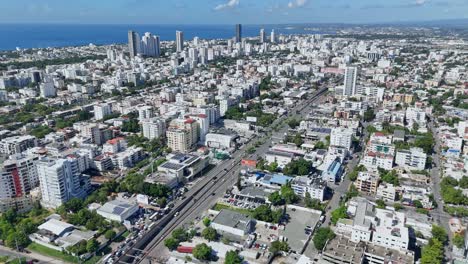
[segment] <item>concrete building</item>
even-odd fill
[[[112,108],[110,104],[106,103],[100,103],[102,104],[95,105],[94,108],[94,118],[97,120],[102,120],[107,116],[111,114],[112,114]]]
[[[259,37],[260,43],[264,43],[267,42],[265,29],[261,28],[263,29],[260,29],[260,33]]]
[[[166,123],[164,119],[155,117],[157,118],[146,119],[142,120],[141,125],[142,123],[142,130],[143,136],[151,140],[155,138],[158,138],[162,136],[166,133]]]
[[[222,149],[226,149],[235,148],[236,146],[236,141],[239,137],[237,134],[219,131],[219,132],[208,133],[206,136],[205,142],[205,146],[212,148]]]
[[[395,164],[412,170],[424,170],[425,168],[427,157],[426,153],[420,148],[414,148],[414,147],[407,150],[401,150],[397,151],[395,159]]]
[[[354,133],[352,129],[350,128],[344,128],[340,127],[338,128],[333,128],[330,135],[330,145],[332,146],[336,146],[345,148],[349,151],[351,149],[352,145],[352,141]]]
[[[178,52],[182,52],[184,48],[184,33],[181,31],[176,31],[176,51]]]
[[[17,136],[4,138],[0,140],[0,153],[3,153],[9,155],[20,153],[26,151],[26,150],[37,146],[37,141],[36,137],[28,135],[24,135],[26,136]]]
[[[140,39],[138,33],[137,33],[134,31],[128,31],[128,46],[130,57],[130,58],[134,58],[139,53],[140,49]]]
[[[176,177],[178,182],[181,183],[192,180],[192,178],[196,176],[200,173],[208,166],[209,160],[206,156],[199,156],[190,154],[180,153],[175,152],[170,154],[166,157],[167,161],[159,166],[158,167],[158,171],[171,176]]]
[[[80,174],[79,172],[78,163],[75,159],[60,159],[52,160],[54,159],[43,158],[36,163],[38,177],[40,182],[40,186],[42,197],[42,203],[44,207],[51,208],[56,208],[72,198],[83,198],[86,196],[89,185],[89,178]]]
[[[379,199],[390,202],[394,202],[396,197],[396,188],[392,184],[386,183],[382,183],[378,186],[376,194],[376,199]]]
[[[238,43],[242,41],[242,25],[240,24],[236,24],[236,32],[235,39],[236,43]]]
[[[293,178],[291,183],[291,187],[298,196],[305,197],[307,192],[312,199],[317,199],[323,202],[325,198],[325,194],[327,186],[326,182],[319,178],[311,178],[300,176]]]
[[[379,181],[379,177],[375,174],[370,172],[359,172],[358,176],[354,184],[356,186],[357,190],[363,193],[370,195],[374,195],[376,194]]]
[[[131,204],[121,200],[116,199],[108,202],[96,210],[96,213],[111,221],[116,221],[120,223],[128,219],[132,216],[137,212],[138,212],[139,208],[137,204]]]
[[[341,176],[343,172],[343,168],[341,162],[337,159],[333,160],[328,166],[326,166],[327,169],[323,171],[322,172],[321,176],[324,181],[335,182],[340,181]]]
[[[343,96],[354,96],[357,92],[356,85],[358,72],[358,68],[354,67],[346,67],[345,72],[344,79]]]
[[[223,234],[227,233],[235,236],[242,237],[249,234],[254,231],[255,225],[254,220],[248,216],[234,211],[223,209],[215,217],[211,223],[210,226],[215,229],[220,233]]]
[[[265,161],[269,164],[275,162],[277,163],[279,168],[283,168],[295,158],[294,154],[285,152],[270,150],[265,153]]]
[[[404,250],[408,249],[409,245],[409,231],[405,224],[405,214],[401,212],[396,212],[388,210],[376,208],[376,224],[374,234],[372,238],[372,242],[376,244],[384,247],[398,250],[402,249]]]

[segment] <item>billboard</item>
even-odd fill
[[[257,160],[252,160],[242,159],[241,161],[241,165],[244,166],[252,167],[256,167],[257,162],[255,161]]]

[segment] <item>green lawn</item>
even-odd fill
[[[49,256],[50,257],[59,259],[70,263],[77,263],[79,262],[78,258],[61,252],[41,245],[33,242],[28,247],[29,250],[33,251],[45,256]]]
[[[82,263],[87,264],[93,264],[98,263],[98,261],[104,256],[94,256],[92,257],[86,261]]]
[[[213,210],[217,211],[221,211],[223,209],[227,209],[233,211],[234,211],[251,216],[253,212],[251,212],[253,211],[248,209],[238,208],[232,207],[228,205],[216,203],[214,207],[213,206]]]

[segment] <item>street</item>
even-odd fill
[[[208,172],[197,184],[185,194],[186,198],[181,201],[177,201],[172,212],[158,221],[154,228],[147,233],[130,249],[116,262],[123,263],[128,263],[141,262],[155,256],[160,256],[161,249],[164,239],[176,228],[191,221],[202,212],[210,208],[225,192],[229,188],[237,181],[238,173],[241,168],[240,160],[246,156],[246,151],[260,141],[264,143],[256,147],[256,151],[251,156],[256,157],[262,156],[269,148],[271,142],[267,139],[272,138],[267,134],[252,140],[241,149],[234,152],[231,159],[221,163]],[[273,122],[270,127],[274,127],[293,115],[296,116],[296,109],[304,115],[309,109],[309,105],[315,102],[321,95],[327,91],[327,88],[321,88],[317,93],[301,105],[297,105],[289,111],[289,115],[280,117]],[[274,134],[284,133],[287,125],[283,124],[282,128]],[[174,217],[175,212],[179,212],[178,216]]]

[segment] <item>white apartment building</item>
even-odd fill
[[[294,178],[291,184],[291,187],[298,196],[305,197],[307,192],[312,199],[317,199],[323,202],[325,198],[325,193],[327,186],[326,182],[319,178],[315,178],[311,179],[303,176],[299,176]]]
[[[45,78],[44,82],[40,84],[40,96],[43,98],[55,97],[57,93],[57,90],[54,85],[53,80],[52,78],[48,77],[49,78]]]
[[[361,164],[368,168],[372,168],[374,169],[381,168],[386,170],[390,170],[393,168],[393,164],[394,156],[377,152],[367,152],[364,156],[361,161]]]
[[[395,163],[399,166],[415,170],[424,170],[425,168],[427,157],[426,153],[420,148],[416,148],[414,147],[409,150],[401,150],[397,151],[395,159]]]
[[[153,118],[154,116],[154,112],[152,107],[150,106],[141,106],[137,108],[139,116],[138,115],[138,120],[141,121],[147,119]]]
[[[102,103],[94,106],[94,118],[97,120],[102,120],[107,116],[113,113],[112,112],[111,104],[106,103]]]
[[[30,148],[36,147],[37,145],[37,141],[36,137],[28,135],[24,135],[26,136],[17,136],[5,138],[0,140],[0,153],[3,153],[9,155],[20,153],[25,151]]]
[[[384,247],[399,250],[404,250],[408,249],[409,245],[409,233],[408,229],[405,225],[406,221],[405,218],[405,214],[401,212],[396,212],[388,210],[376,208],[376,213],[376,224],[372,239],[373,243]]]
[[[414,123],[418,124],[420,127],[424,127],[426,124],[426,112],[422,109],[412,107],[408,107],[406,110],[406,121],[408,125],[408,127],[412,127]]]
[[[394,202],[396,197],[396,188],[392,184],[386,183],[382,183],[377,187],[376,199],[380,199],[385,201]]]
[[[352,129],[350,128],[345,128],[340,127],[336,128],[333,128],[330,135],[330,145],[332,146],[336,146],[345,148],[349,151],[351,149],[353,136],[354,134]]]
[[[51,208],[56,208],[74,197],[80,198],[84,198],[89,184],[89,180],[81,176],[78,170],[78,165],[75,159],[56,159],[56,160],[45,158],[40,160],[36,163],[42,198],[41,204],[42,203],[44,207]]]
[[[32,204],[31,199],[27,197],[31,190],[39,185],[35,163],[38,157],[33,155],[16,154],[11,156],[0,165],[0,212],[4,212],[9,209],[12,208],[21,212],[30,209]]]
[[[358,68],[354,67],[346,67],[345,72],[344,79],[343,96],[354,96],[356,93],[356,85],[358,72]]]
[[[143,136],[151,140],[155,138],[158,138],[164,135],[166,131],[166,123],[164,119],[160,118],[152,118],[150,119],[146,119],[142,120],[141,125],[142,123],[142,130]]]

